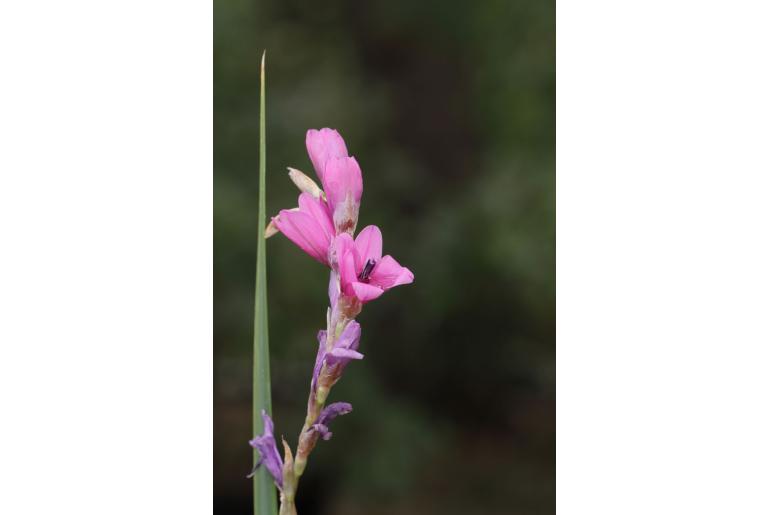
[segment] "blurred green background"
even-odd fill
[[[258,63],[262,48],[267,48],[267,214],[296,205],[297,192],[286,176],[286,165],[313,174],[303,141],[307,128],[338,128],[364,171],[364,189],[359,228],[375,223],[384,231],[384,249],[415,273],[415,284],[394,289],[366,307],[361,315],[363,361],[350,364],[330,400],[352,402],[355,411],[333,423],[334,438],[317,446],[301,484],[297,502],[299,514],[538,514],[555,512],[555,3],[531,0],[489,1],[362,1],[218,0],[214,1],[214,496],[214,513],[245,514],[251,513],[250,453],[250,393],[258,154]],[[309,379],[317,348],[316,332],[325,326],[327,271],[278,234],[267,242],[267,256],[275,429],[294,445],[304,416]]]

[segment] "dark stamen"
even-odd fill
[[[364,281],[368,280],[371,273],[376,263],[375,259],[369,259],[366,263],[358,277],[360,281]]]

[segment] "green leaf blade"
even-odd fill
[[[253,434],[263,434],[263,423],[260,412],[264,409],[268,414],[272,413],[271,402],[267,302],[265,234],[266,210],[265,204],[266,148],[265,121],[265,53],[263,52],[260,69],[259,161],[259,179],[257,245],[255,297],[254,328],[253,398]],[[263,466],[253,477],[254,515],[277,515],[276,492],[272,478]],[[254,464],[259,458],[259,453],[254,449]]]

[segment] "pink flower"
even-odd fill
[[[308,153],[323,187],[323,194],[311,179],[298,170],[290,169],[289,175],[292,180],[303,192],[299,197],[298,208],[280,211],[279,215],[274,217],[266,233],[268,237],[274,233],[276,229],[281,231],[293,242],[317,261],[329,265],[328,255],[330,246],[335,236],[344,232],[351,234],[355,231],[363,188],[361,170],[355,158],[348,156],[344,141],[337,131],[326,128],[319,130],[310,129],[305,137]]]
[[[318,176],[323,184],[324,179],[324,174],[326,163],[330,158],[348,157],[348,152],[344,140],[336,130],[324,128],[319,130],[311,129],[307,131],[306,138],[306,145],[308,153]]]
[[[278,216],[273,218],[273,222],[278,229],[305,252],[315,259],[323,264],[329,265],[328,257],[330,245],[335,234],[331,219],[325,204],[322,199],[313,197],[310,193],[301,193],[298,200],[298,208],[281,210]]]
[[[343,139],[337,131],[329,128],[324,128],[320,130],[309,129],[306,135],[306,146],[311,160],[325,192],[328,207],[338,234],[343,232],[354,233],[357,222],[359,207],[363,189],[361,170],[355,158],[348,156],[347,148]]]
[[[337,234],[346,233],[353,234],[357,225],[360,203],[363,189],[361,169],[354,157],[339,157],[327,160],[322,179],[323,188],[326,195],[329,211],[332,216],[335,229]]]
[[[376,226],[370,225],[362,230],[355,240],[347,233],[340,234],[335,238],[330,258],[332,266],[336,269],[339,276],[341,293],[345,296],[357,298],[362,304],[377,298],[389,289],[400,285],[412,283],[414,279],[413,273],[407,268],[401,266],[395,259],[388,255],[382,257],[382,237],[380,229]]]

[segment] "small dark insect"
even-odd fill
[[[376,263],[375,259],[369,259],[364,266],[361,272],[358,277],[360,281],[364,281],[368,280],[371,273]]]

